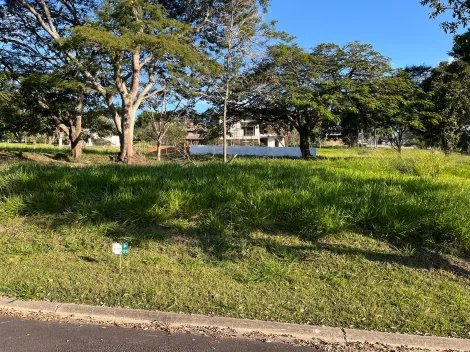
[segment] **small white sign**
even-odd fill
[[[122,244],[120,243],[113,243],[112,246],[112,253],[114,254],[118,254],[118,255],[122,254]]]

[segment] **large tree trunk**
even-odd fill
[[[69,125],[68,127],[69,137],[71,144],[71,154],[74,159],[79,159],[82,155],[82,118],[84,106],[84,101],[85,97],[83,88],[81,86],[78,90],[78,101],[77,105],[75,109],[75,115],[73,120],[69,115]]]
[[[119,160],[126,163],[130,163],[134,155],[133,142],[133,135],[135,119],[135,111],[128,105],[123,107],[123,114],[121,122],[122,130],[120,137],[121,143],[120,147]]]
[[[75,159],[79,159],[82,155],[83,151],[82,150],[82,141],[80,136],[77,136],[75,132],[72,132],[70,138],[71,143],[71,147],[72,157]]]
[[[395,148],[399,155],[400,154],[401,156],[403,143],[403,138],[404,132],[400,131],[399,132],[398,131],[394,137],[395,143]]]
[[[310,131],[306,129],[300,129],[298,130],[300,137],[300,147],[303,160],[304,159],[308,159],[311,157],[310,146]]]

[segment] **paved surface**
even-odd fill
[[[0,317],[0,352],[82,352],[93,351],[145,352],[149,351],[168,352],[216,351],[223,352],[255,351],[259,352],[268,351],[279,352],[284,351],[289,352],[320,351],[312,348],[298,347],[240,339],[219,339],[189,334],[181,334],[169,335],[165,332],[146,330],[129,329],[112,326],[86,325],[60,323],[23,320],[9,317]]]
[[[206,350],[233,351],[244,349],[248,351],[301,351],[306,349],[297,349],[292,346],[308,346],[324,352],[370,352],[449,351],[463,351],[470,352],[470,339],[461,339],[368,331],[349,329],[248,320],[201,315],[183,314],[153,311],[71,304],[55,302],[35,301],[23,301],[0,296],[0,317],[6,318],[53,322],[54,327],[46,329],[45,336],[52,330],[60,329],[62,333],[72,333],[77,325],[98,332],[89,324],[106,324],[114,328],[118,327],[137,328],[133,331],[122,331],[114,336],[126,338],[128,333],[143,334],[142,346],[132,336],[117,343],[123,344],[115,348],[125,351],[147,351],[146,338],[154,341],[159,338],[156,351],[202,351]],[[86,338],[78,350],[62,346],[63,340],[58,340],[57,345],[46,346],[44,350],[35,349],[41,347],[40,343],[32,350],[45,351],[88,351],[92,350],[107,351],[115,349],[98,348],[98,344],[87,349]],[[0,352],[5,348],[11,348],[11,343],[15,344],[13,351],[20,351],[16,347],[22,347],[20,342],[12,340],[15,335],[10,336],[9,346],[5,343],[7,337],[2,336],[2,325],[12,325],[16,322],[12,320],[7,323],[0,322]],[[190,349],[189,345],[178,345],[185,337],[195,349]],[[102,337],[91,335],[90,341],[101,341]],[[167,332],[178,333],[183,336],[170,337]],[[264,345],[258,341],[272,341]],[[215,340],[215,346],[209,342]],[[30,350],[28,344],[24,350]],[[210,336],[209,341],[203,337]]]

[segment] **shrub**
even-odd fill
[[[97,139],[92,139],[93,145],[98,146],[111,146],[111,141],[107,140],[103,138],[95,138]]]

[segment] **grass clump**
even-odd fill
[[[387,150],[360,154],[354,150],[324,149],[318,161],[251,159],[238,159],[228,166],[216,161],[200,162],[198,167],[162,163],[155,166],[126,166],[109,163],[95,166],[72,167],[67,164],[44,164],[25,161],[0,163],[0,293],[28,299],[39,299],[228,316],[403,332],[470,337],[470,265],[468,259],[470,247],[470,171],[468,158],[461,156],[442,157],[423,152],[407,151],[401,160]],[[113,241],[129,241],[132,250],[121,271],[109,249]]]
[[[414,156],[396,159],[395,164],[396,170],[406,175],[416,176],[423,177],[437,177],[440,173],[443,165],[446,163],[445,156],[437,153],[428,153],[421,156]]]

